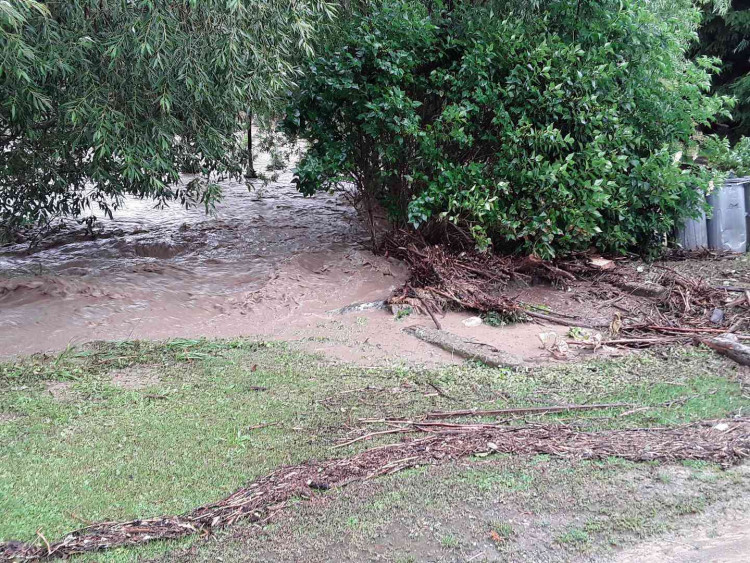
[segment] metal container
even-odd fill
[[[748,234],[748,245],[750,245],[750,177],[746,176],[738,179],[742,181],[744,189],[744,196],[746,215],[746,231]]]
[[[744,183],[748,182],[748,178],[728,178],[723,185],[708,196],[708,202],[712,209],[712,216],[707,221],[708,247],[712,249],[741,253],[745,253],[747,246],[747,233]]]
[[[677,242],[681,248],[688,250],[696,250],[708,247],[708,235],[706,215],[702,210],[700,217],[696,219],[686,219],[682,227],[677,230]],[[746,204],[746,208],[749,208]]]

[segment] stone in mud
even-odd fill
[[[523,365],[523,360],[516,356],[498,349],[493,346],[470,339],[461,337],[450,332],[417,326],[407,328],[403,331],[421,340],[464,358],[477,360],[491,367],[518,367]]]
[[[462,321],[463,325],[470,328],[476,327],[481,325],[483,323],[482,318],[474,316],[476,317],[471,317],[466,319]]]
[[[635,296],[647,297],[657,299],[664,299],[669,293],[669,289],[656,283],[623,282],[618,284],[620,288]]]
[[[721,324],[725,317],[723,309],[715,308],[712,313],[710,318],[710,322],[717,325]]]

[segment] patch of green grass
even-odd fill
[[[502,327],[520,322],[524,322],[528,320],[527,315],[520,311],[506,311],[502,312],[496,311],[490,311],[481,316],[481,318],[485,324],[492,327]]]
[[[446,534],[440,538],[440,543],[443,548],[448,549],[456,549],[460,547],[460,541],[457,537],[452,534]]]
[[[400,320],[407,317],[411,315],[413,311],[411,307],[404,307],[406,308],[399,309],[396,313],[395,318],[396,320]]]
[[[676,514],[681,515],[696,514],[704,511],[706,507],[706,501],[704,498],[696,497],[689,497],[681,500],[674,504],[673,509]]]
[[[525,471],[521,471],[509,473],[497,472],[496,470],[483,468],[465,472],[461,475],[461,479],[483,492],[496,490],[524,491],[529,489],[533,482],[533,476]]]
[[[501,521],[494,521],[490,523],[490,530],[496,534],[500,538],[507,541],[515,535],[515,531],[513,527],[510,523]]]
[[[561,544],[566,545],[570,545],[578,547],[591,543],[591,537],[587,531],[577,528],[572,528],[556,537],[556,541]]]
[[[460,408],[500,408],[547,404],[621,401],[652,407],[624,417],[618,415],[627,409],[612,409],[582,414],[577,423],[587,429],[674,424],[705,418],[717,418],[750,406],[741,394],[732,365],[705,352],[684,349],[612,360],[514,371],[464,365],[434,370],[388,369],[372,370],[343,365],[333,366],[319,357],[298,353],[283,344],[245,341],[180,340],[165,342],[96,343],[81,349],[71,348],[56,356],[38,356],[0,365],[0,461],[0,539],[35,541],[38,528],[49,540],[82,525],[82,521],[116,520],[180,513],[225,496],[248,481],[282,465],[346,455],[392,440],[392,436],[365,441],[335,451],[332,446],[351,437],[349,430],[359,418],[418,415],[427,411]],[[339,522],[337,533],[369,534],[393,513],[412,505],[439,511],[455,501],[451,486],[469,496],[498,495],[522,498],[536,510],[534,496],[547,480],[543,472],[551,463],[549,456],[536,456],[517,466],[509,456],[502,467],[484,465],[482,459],[464,472],[432,484],[431,493],[421,498],[387,494],[353,515],[357,520]],[[615,459],[581,464],[589,473],[586,481],[578,481],[579,470],[561,465],[556,477],[572,483],[560,496],[583,495],[589,483],[635,467]],[[112,552],[112,561],[164,553],[166,543]],[[147,385],[135,388],[121,386],[116,379],[122,374],[147,374]],[[393,481],[407,483],[429,478],[428,468],[417,468],[393,477]],[[558,415],[529,416],[526,420],[552,422],[573,416],[572,412]],[[52,397],[49,385],[64,382],[65,399]],[[436,396],[429,382],[439,386],[446,396]],[[694,470],[713,474],[711,467],[690,466]],[[696,480],[696,486],[711,486],[710,479]],[[372,424],[359,430],[362,434],[379,428]],[[547,493],[546,502],[557,497],[553,490]]]

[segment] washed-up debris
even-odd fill
[[[555,358],[562,359],[567,358],[569,351],[569,347],[566,341],[558,336],[558,334],[554,332],[541,332],[538,336],[542,344],[542,348],[551,353]]]
[[[296,498],[308,498],[325,491],[416,466],[441,464],[468,456],[498,453],[531,455],[544,454],[573,459],[603,459],[615,457],[633,461],[655,461],[698,460],[715,462],[726,466],[740,462],[750,454],[750,418],[733,420],[713,421],[668,429],[660,428],[581,432],[564,425],[535,425],[509,426],[440,424],[444,426],[410,425],[409,432],[427,434],[425,437],[370,449],[350,457],[285,467],[256,480],[221,501],[205,505],[183,515],[154,517],[123,522],[106,522],[96,523],[71,533],[58,541],[39,540],[36,544],[13,541],[0,544],[0,561],[26,561],[67,557],[78,553],[91,552],[165,539],[174,539],[227,527],[241,520],[259,523],[265,523]]]
[[[470,317],[462,321],[462,324],[467,327],[472,328],[477,327],[483,324],[481,317],[475,317]]]
[[[739,298],[729,297],[728,288],[714,287],[703,280],[690,278],[671,268],[657,264],[651,265],[648,271],[641,265],[582,255],[552,262],[533,257],[500,256],[465,248],[451,250],[443,246],[430,246],[413,234],[399,233],[385,240],[385,248],[389,254],[405,261],[411,267],[411,278],[391,296],[388,303],[413,305],[417,312],[428,312],[432,315],[450,309],[497,315],[507,323],[533,320],[570,327],[608,330],[610,339],[625,347],[646,347],[675,342],[676,335],[684,342],[692,342],[692,335],[733,333],[750,324],[750,290]],[[574,294],[584,282],[587,292],[580,298],[591,299],[590,287],[609,297],[603,304],[620,309],[604,318],[585,318],[534,309],[510,297],[507,285],[511,280],[530,282],[541,279],[565,287]],[[602,336],[601,345],[608,345],[608,340]],[[625,299],[628,307],[617,303]]]
[[[378,301],[366,302],[353,304],[328,312],[332,314],[347,314],[355,312],[362,312],[374,310],[381,310],[387,308],[387,303],[382,300]]]
[[[411,276],[408,282],[394,293],[387,302],[392,305],[408,305],[418,312],[433,313],[453,309],[484,313],[493,312],[509,322],[524,321],[532,318],[569,326],[577,326],[587,328],[599,328],[608,325],[608,321],[580,319],[531,310],[504,293],[505,285],[512,279],[526,280],[541,279],[561,285],[576,281],[576,276],[572,273],[535,257],[518,258],[474,251],[453,252],[442,246],[427,246],[412,235],[401,233],[394,237],[386,238],[385,250],[390,255],[405,261],[411,268]]]

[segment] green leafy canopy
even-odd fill
[[[696,35],[700,12],[688,5],[676,11],[656,10],[647,0],[582,0],[578,2],[546,2],[534,18],[468,2],[441,11],[422,2],[384,2],[351,20],[336,44],[330,45],[306,67],[285,122],[286,131],[310,140],[310,149],[296,170],[300,190],[307,193],[351,181],[366,201],[381,201],[395,219],[417,225],[450,221],[470,233],[479,246],[538,254],[547,257],[595,246],[607,251],[647,250],[684,217],[698,212],[711,175],[678,156],[691,148],[696,127],[727,113],[730,98],[708,95],[717,60],[703,57],[692,61],[685,56]]]
[[[242,114],[250,106],[260,109],[276,101],[295,80],[295,60],[309,51],[314,31],[333,15],[333,5],[323,0],[70,0],[45,4],[33,0],[1,0],[0,9],[0,223],[11,228],[65,214],[77,216],[97,207],[109,214],[128,195],[153,198],[162,203],[175,200],[185,204],[200,202],[209,207],[220,194],[217,186],[205,181],[218,175],[239,175],[242,163],[237,135]],[[198,161],[203,180],[177,185],[181,163]]]

